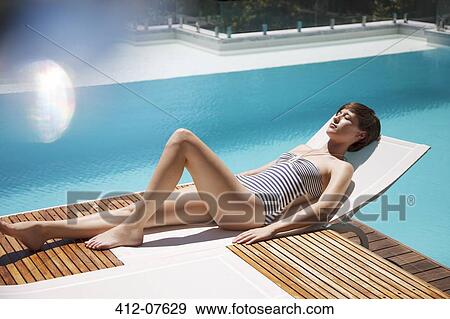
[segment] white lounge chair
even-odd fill
[[[328,223],[317,225],[301,230],[296,230],[278,235],[280,236],[291,235],[322,228],[351,231],[358,235],[363,246],[368,247],[368,243],[362,231],[358,228],[346,223],[361,208],[381,195],[417,161],[431,148],[427,145],[414,143],[386,136],[381,136],[380,140],[374,142],[357,152],[347,152],[345,156],[348,162],[352,164],[354,168],[354,173],[352,177],[352,181],[346,193],[348,198],[334,214]],[[313,148],[320,148],[327,142],[328,138],[326,131],[332,119],[330,118],[322,127],[306,144]]]

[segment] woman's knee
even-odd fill
[[[178,128],[170,137],[167,143],[167,145],[180,145],[185,144],[191,142],[195,139],[195,136],[193,132],[187,129],[183,128]]]

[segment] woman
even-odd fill
[[[179,129],[169,138],[142,200],[125,208],[93,214],[79,218],[76,222],[58,221],[24,222],[12,224],[0,222],[0,232],[16,238],[32,250],[38,249],[50,238],[90,238],[85,244],[92,249],[106,249],[119,246],[138,246],[142,244],[144,228],[160,226],[158,220],[162,217],[164,225],[216,223],[220,228],[232,230],[246,230],[234,238],[234,242],[248,244],[271,238],[277,233],[302,227],[326,220],[339,205],[350,183],[353,172],[353,166],[344,160],[345,151],[357,151],[380,137],[380,122],[373,110],[366,106],[353,102],[339,108],[327,130],[328,142],[319,149],[312,149],[305,145],[300,145],[265,166],[245,173],[234,175],[217,155],[193,133],[185,129]],[[193,178],[194,186],[181,189],[182,194],[195,201],[195,205],[190,205],[188,214],[179,201],[167,200],[181,178],[185,167]],[[243,212],[229,207],[232,202],[243,203]],[[305,203],[318,198],[316,202],[303,209],[297,208]],[[217,199],[215,204],[210,199]]]

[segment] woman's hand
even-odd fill
[[[255,242],[272,238],[274,234],[272,230],[269,227],[265,226],[266,227],[261,227],[248,230],[240,234],[233,239],[233,243],[246,244],[251,244]]]

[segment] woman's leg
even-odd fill
[[[8,224],[0,221],[0,232],[18,239],[28,247],[34,250],[38,249],[48,240],[54,238],[90,238],[106,231],[120,224],[135,211],[135,205],[141,205],[137,202],[126,207],[118,209],[100,212],[70,220],[48,221],[33,221]],[[185,208],[181,201],[166,201],[161,205],[156,213],[146,223],[144,228],[147,228],[164,225],[169,225],[207,223],[211,221],[211,218],[207,211],[207,205],[202,201],[198,195],[194,185],[178,189],[177,193],[186,198],[189,198],[190,202]],[[187,209],[189,213],[188,218],[184,218]]]
[[[116,226],[125,220],[131,214],[132,206],[109,211],[104,211],[81,217],[66,220],[48,221],[29,221],[10,224],[0,221],[0,232],[18,239],[26,246],[31,249],[35,250],[39,248],[48,240],[54,238],[89,238],[103,232]]]
[[[169,138],[144,196],[146,203],[145,207],[140,207],[121,224],[89,240],[86,246],[96,249],[104,249],[119,246],[135,246],[142,244],[144,225],[158,209],[158,203],[162,203],[180,180],[183,170],[187,168],[192,177],[201,198],[212,205],[217,204],[212,202],[212,198],[216,200],[223,194],[227,192],[228,202],[240,202],[240,208],[246,207],[244,213],[236,214],[232,212],[233,208],[227,210],[219,204],[210,211],[211,216],[220,227],[228,229],[243,230],[263,226],[264,222],[263,203],[253,195],[249,194],[247,189],[241,185],[234,175],[214,152],[193,133],[185,129],[179,129]]]

